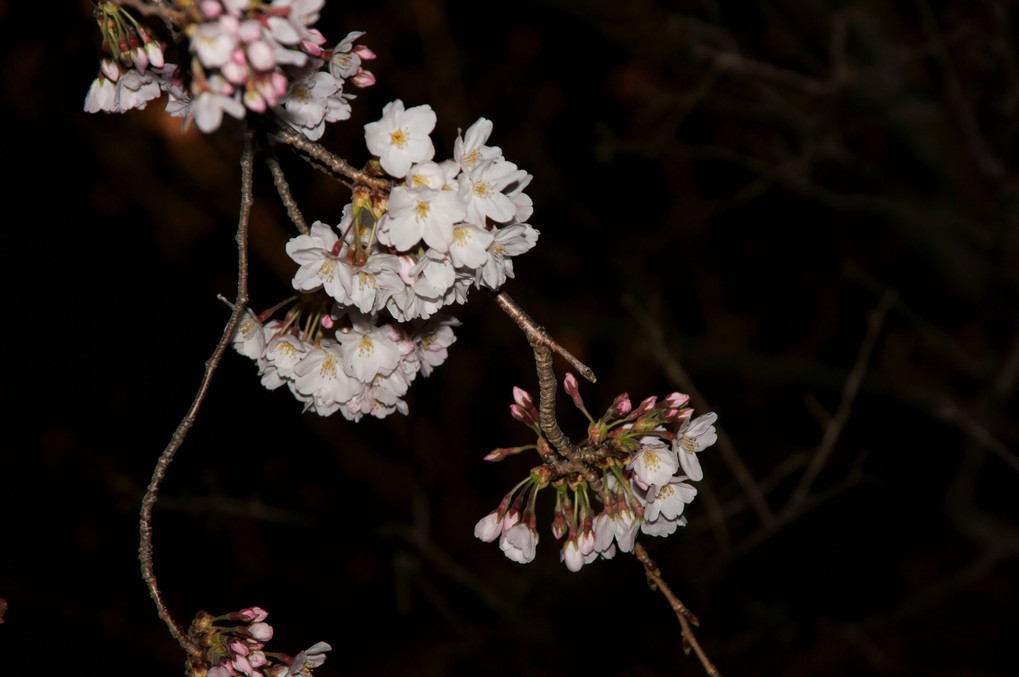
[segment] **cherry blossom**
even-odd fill
[[[713,444],[717,441],[717,434],[713,425],[717,418],[717,413],[711,412],[692,419],[687,419],[681,426],[672,447],[677,451],[684,472],[692,481],[700,481],[703,477],[703,473],[696,453]]]
[[[436,115],[428,104],[420,105],[405,110],[403,102],[398,99],[384,106],[382,119],[365,125],[365,138],[368,149],[377,156],[383,169],[393,177],[402,178],[406,175],[412,164],[431,160],[434,155],[434,148],[429,135],[436,125]]]

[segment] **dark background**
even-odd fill
[[[367,159],[361,128],[393,97],[437,110],[436,156],[449,158],[456,133],[482,115],[496,122],[491,142],[531,174],[539,246],[519,260],[507,291],[599,374],[598,385],[581,385],[590,409],[600,411],[622,390],[638,398],[696,389],[695,406],[719,412],[724,440],[701,456],[706,474],[685,529],[667,539],[641,538],[677,594],[702,621],[696,635],[724,675],[1005,675],[1019,663],[1014,606],[1019,600],[1019,471],[1016,381],[1019,376],[1017,146],[1019,99],[1016,2],[536,2],[493,4],[417,0],[367,4],[329,3],[318,26],[332,44],[356,28],[376,53],[377,86],[359,93],[352,120],[332,125],[322,142],[358,165]],[[180,675],[184,657],[156,615],[137,570],[137,508],[154,463],[189,403],[228,313],[216,295],[234,293],[239,141],[181,132],[159,103],[122,115],[85,115],[81,106],[98,64],[98,36],[88,4],[0,2],[5,148],[6,367],[0,388],[6,435],[0,460],[0,594],[11,606],[0,629],[1,672]],[[573,575],[559,563],[546,503],[536,562],[521,567],[472,535],[473,526],[529,470],[533,457],[484,464],[488,450],[529,442],[528,432],[507,415],[512,385],[535,389],[527,342],[485,293],[474,291],[447,364],[412,387],[409,416],[353,423],[303,414],[288,393],[264,391],[248,359],[228,353],[193,431],[170,469],[155,516],[156,570],[171,612],[185,625],[199,608],[220,613],[260,604],[277,630],[271,647],[291,653],[324,639],[335,647],[320,675],[562,674],[699,675],[700,664],[682,654],[677,621],[631,556],[598,562]],[[252,225],[252,303],[263,310],[285,297],[294,267],[281,248],[293,233],[262,167]],[[307,219],[337,223],[348,192],[287,155],[283,163]],[[808,487],[802,477],[819,451],[830,456]],[[563,428],[579,436],[583,419],[561,406]]]

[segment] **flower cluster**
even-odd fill
[[[688,395],[673,393],[660,401],[651,396],[634,408],[626,393],[618,397],[600,419],[594,420],[584,407],[575,378],[568,374],[564,383],[575,404],[589,419],[588,438],[575,449],[572,459],[560,457],[541,431],[538,412],[529,393],[515,387],[511,414],[538,434],[537,444],[495,450],[485,458],[494,462],[528,449],[536,449],[544,462],[504,498],[497,509],[476,523],[475,536],[487,542],[499,540],[500,547],[509,559],[526,564],[533,559],[538,538],[535,509],[537,493],[550,485],[556,489],[556,502],[551,531],[557,540],[566,537],[559,558],[574,572],[599,557],[612,558],[618,550],[632,552],[638,531],[651,536],[666,536],[687,523],[682,511],[698,492],[690,482],[704,478],[696,453],[716,442],[715,412],[693,418]],[[592,489],[601,506],[592,505],[590,494]],[[680,423],[676,432],[665,428]]]
[[[352,94],[342,91],[346,82],[361,87],[372,85],[375,79],[360,63],[376,57],[369,48],[352,43],[364,33],[350,32],[334,49],[325,48],[325,36],[312,27],[325,0],[206,0],[184,4],[185,10],[168,15],[187,42],[185,47],[191,56],[186,70],[163,62],[164,45],[154,40],[129,12],[111,2],[104,2],[95,10],[107,54],[86,98],[86,112],[120,112],[144,106],[165,91],[169,94],[168,113],[192,119],[201,131],[208,133],[220,127],[224,113],[241,120],[248,112],[260,114],[270,111],[314,140],[322,136],[325,123],[349,118]]]
[[[512,257],[531,249],[537,241],[538,232],[524,221],[533,213],[531,202],[523,190],[533,177],[502,157],[501,149],[485,145],[493,124],[482,117],[455,143],[453,159],[434,163],[434,148],[429,137],[437,118],[427,104],[407,109],[399,99],[386,105],[381,120],[365,125],[366,143],[384,170],[397,181],[386,196],[358,189],[335,230],[317,222],[309,234],[296,237],[287,244],[287,252],[300,267],[292,282],[299,292],[323,290],[341,306],[353,306],[365,314],[386,311],[398,321],[428,318],[445,305],[465,302],[471,285],[496,290],[513,274]]]
[[[192,623],[188,637],[202,650],[202,658],[190,657],[186,672],[189,677],[236,677],[240,675],[251,677],[308,677],[313,669],[325,661],[324,653],[332,649],[326,642],[320,642],[294,656],[265,651],[265,643],[273,637],[273,628],[264,622],[268,614],[258,606],[220,616],[213,616],[201,611]]]
[[[338,411],[349,420],[356,421],[366,414],[382,418],[396,411],[407,414],[407,404],[402,398],[418,374],[426,376],[447,358],[447,349],[455,340],[452,328],[460,323],[452,317],[407,325],[392,323],[376,325],[377,319],[334,305],[331,313],[309,313],[300,307],[291,310],[284,319],[265,322],[250,311],[243,317],[234,338],[234,347],[258,364],[262,385],[271,390],[286,385],[296,398],[305,404],[305,409],[326,416]],[[349,326],[338,327],[344,319]]]
[[[320,222],[287,243],[286,252],[299,265],[292,286],[305,297],[282,321],[248,315],[242,320],[233,342],[238,351],[258,362],[263,384],[270,390],[286,384],[307,409],[325,416],[337,411],[353,421],[368,413],[381,418],[395,411],[408,412],[403,396],[418,373],[426,376],[445,359],[458,322],[441,311],[446,305],[465,302],[471,287],[498,289],[513,273],[512,257],[532,248],[539,232],[524,222],[531,214],[531,201],[523,191],[532,176],[504,159],[499,148],[486,145],[493,123],[481,118],[456,139],[453,159],[434,163],[434,148],[429,136],[435,124],[435,114],[427,105],[406,109],[399,100],[385,106],[381,120],[365,125],[366,142],[392,186],[388,191],[357,183],[336,227]]]

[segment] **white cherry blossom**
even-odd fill
[[[646,437],[641,440],[641,446],[638,452],[626,467],[633,471],[635,479],[645,487],[650,486],[655,487],[668,484],[679,467],[679,462],[676,452],[658,438],[652,437]]]
[[[316,221],[312,226],[309,234],[296,236],[286,244],[286,253],[301,266],[293,278],[293,287],[300,291],[315,291],[323,287],[328,295],[340,301],[349,298],[351,288],[352,274],[349,264],[345,258],[347,249],[346,245],[340,242],[339,237],[331,227],[324,223]],[[339,227],[344,228],[342,220]]]
[[[505,530],[500,536],[500,548],[509,559],[519,563],[527,563],[533,560],[539,535],[526,524],[520,523]]]
[[[647,498],[648,502],[645,508],[644,519],[649,522],[655,522],[660,516],[670,520],[676,520],[682,513],[686,504],[693,501],[697,493],[696,488],[682,480],[689,479],[685,476],[681,475],[671,482],[659,488],[653,487]]]
[[[374,326],[365,317],[354,319],[351,329],[337,332],[336,337],[341,345],[341,354],[344,368],[349,375],[366,384],[371,384],[377,375],[388,375],[395,369],[400,360],[400,352],[388,325]]]
[[[296,391],[308,398],[307,408],[315,408],[322,416],[333,412],[344,402],[350,399],[357,391],[357,382],[347,374],[344,368],[344,357],[337,342],[329,339],[323,339],[318,347],[311,350],[294,368]]]
[[[382,310],[393,293],[405,286],[399,275],[400,263],[397,256],[375,252],[362,266],[351,266],[350,271],[351,278],[349,295],[344,298],[336,298],[342,303],[349,303],[365,314],[376,312]]]
[[[717,419],[717,413],[711,412],[692,419],[686,419],[677,432],[677,436],[673,443],[673,447],[678,453],[680,462],[684,472],[692,481],[700,481],[704,476],[696,453],[713,444],[717,441],[717,434],[713,424]]]
[[[368,149],[377,156],[383,169],[393,177],[402,178],[406,175],[412,164],[431,160],[434,155],[434,147],[429,136],[436,124],[436,116],[431,107],[426,104],[404,110],[404,103],[399,99],[387,104],[383,109],[383,115],[380,121],[365,124],[365,138]]]
[[[469,223],[461,223],[454,227],[452,242],[449,248],[449,254],[455,266],[468,268],[473,270],[482,266],[488,259],[487,247],[493,242],[493,235],[489,231]]]
[[[481,163],[502,158],[502,153],[500,147],[491,147],[485,145],[493,129],[493,124],[489,119],[480,118],[467,129],[463,136],[458,135],[454,145],[454,159],[465,172],[470,172]]]
[[[532,248],[537,242],[539,232],[528,224],[516,223],[495,230],[493,239],[487,249],[487,256],[485,262],[476,270],[475,285],[480,288],[481,284],[493,290],[498,290],[505,282],[507,278],[514,276],[513,265],[511,257],[524,253]]]
[[[394,247],[401,251],[408,251],[423,238],[428,246],[442,252],[448,251],[453,239],[453,225],[464,218],[466,211],[464,204],[454,192],[442,190],[437,190],[423,186],[412,188],[399,186],[392,189],[389,200],[389,210],[388,237]]]
[[[460,198],[466,203],[467,220],[482,227],[486,226],[486,217],[500,223],[505,223],[514,219],[517,211],[516,207],[507,195],[502,192],[505,188],[523,181],[528,177],[527,171],[520,170],[512,162],[496,160],[480,163],[473,171],[464,174],[459,183]]]
[[[426,377],[430,375],[433,369],[443,363],[448,355],[448,347],[457,340],[452,328],[461,324],[456,318],[450,317],[437,321],[433,320],[424,325],[414,336],[413,340],[416,353],[420,361],[421,374]]]

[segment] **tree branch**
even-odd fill
[[[206,395],[213,375],[224,353],[234,334],[248,301],[247,283],[248,275],[247,241],[250,210],[253,202],[252,182],[253,168],[253,139],[250,131],[246,137],[241,160],[242,175],[240,211],[236,239],[238,247],[238,280],[235,304],[222,336],[212,355],[205,365],[204,375],[193,402],[173,434],[171,440],[160,456],[142,501],[140,516],[140,535],[139,556],[143,578],[157,607],[159,617],[166,623],[171,633],[185,651],[199,661],[203,658],[202,651],[183,632],[180,627],[173,619],[162,600],[153,567],[152,524],[152,510],[157,500],[159,487],[172,460],[194,422],[199,409]]]

